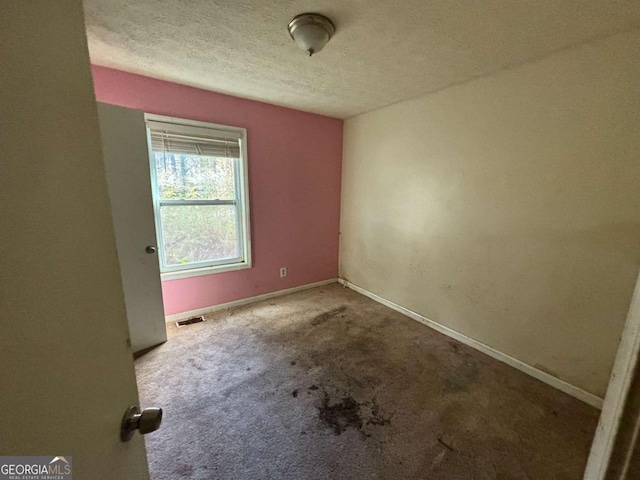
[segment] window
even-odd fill
[[[160,266],[163,279],[181,278],[251,267],[249,224],[246,147],[246,130],[242,129],[146,114],[146,118],[150,153],[151,175],[155,220],[158,239]]]

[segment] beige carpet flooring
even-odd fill
[[[136,368],[142,405],[164,407],[162,429],[145,437],[151,472],[153,480],[184,479],[394,479],[464,480],[468,479],[581,480],[599,411],[534,379],[348,289],[334,284],[207,316],[207,322],[170,330],[170,341],[137,359]]]

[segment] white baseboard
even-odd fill
[[[454,330],[433,321],[421,315],[360,287],[340,278],[339,283],[392,309],[431,328],[483,353],[549,385],[582,401],[598,409],[602,409],[603,399],[580,388],[534,367]]]
[[[296,292],[326,285],[335,283],[339,280],[336,278],[326,280],[303,285],[273,292],[225,303],[170,315],[165,316],[165,321],[169,323],[196,316],[204,315],[218,311],[236,307],[253,303]]]

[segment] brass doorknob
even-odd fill
[[[122,442],[127,442],[133,437],[135,430],[139,430],[141,434],[145,434],[155,431],[160,427],[163,413],[161,408],[154,407],[146,408],[141,411],[138,406],[132,406],[127,409],[122,420],[120,437]]]

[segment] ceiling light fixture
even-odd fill
[[[288,30],[290,35],[297,45],[310,56],[321,51],[335,32],[335,28],[331,20],[322,15],[313,13],[306,13],[295,16],[289,23]]]

